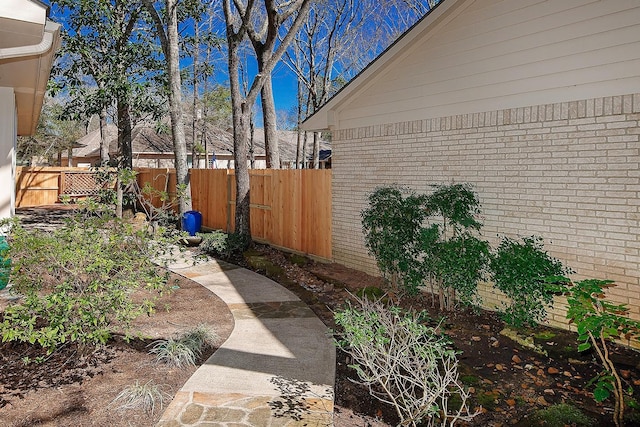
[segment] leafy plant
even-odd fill
[[[203,239],[199,246],[200,251],[213,256],[225,259],[230,259],[234,256],[241,253],[246,249],[249,243],[245,236],[235,233],[230,234],[217,230],[210,233],[201,233],[197,234]]]
[[[369,252],[376,260],[379,269],[394,291],[404,290],[414,294],[422,283],[423,277],[420,264],[418,260],[420,252],[420,234],[423,221],[426,216],[423,206],[424,198],[408,190],[395,187],[379,187],[369,195],[369,207],[362,211],[362,227],[365,239],[365,244]]]
[[[563,275],[569,271],[563,266],[560,261],[550,256],[544,249],[541,237],[532,236],[516,240],[505,237],[491,258],[490,262],[492,277],[496,287],[503,292],[510,298],[511,302],[501,313],[503,320],[512,326],[521,327],[528,325],[534,326],[545,319],[547,312],[547,308],[551,307],[553,302],[553,293],[549,291],[545,281],[545,277]]]
[[[565,403],[553,405],[547,408],[541,409],[535,412],[531,417],[532,425],[541,425],[551,427],[578,426],[584,426],[586,427],[594,425],[593,420],[584,414],[579,408]]]
[[[149,353],[155,355],[157,362],[180,368],[188,366],[195,366],[198,355],[187,343],[177,339],[168,339],[166,340],[158,340],[152,343],[152,347]]]
[[[206,325],[201,324],[187,332],[180,340],[200,356],[203,352],[204,348],[208,347],[212,347],[218,342],[219,338],[216,332]]]
[[[435,242],[429,249],[428,261],[431,266],[429,271],[438,278],[441,287],[440,298],[441,309],[450,310],[455,306],[457,300],[464,305],[475,305],[477,295],[477,284],[484,276],[485,268],[489,261],[490,252],[488,243],[464,232],[446,241]]]
[[[479,199],[469,184],[451,184],[449,185],[433,185],[434,191],[425,198],[425,210],[431,225],[423,230],[421,236],[421,246],[423,253],[421,260],[423,269],[433,288],[435,283],[438,289],[440,308],[449,311],[453,310],[457,302],[467,305],[474,303],[477,293],[477,285],[484,275],[489,258],[489,244],[474,236],[471,232],[480,230],[482,224],[476,219],[480,212]]]
[[[614,286],[614,282],[609,280],[590,279],[579,281],[575,283],[564,277],[554,277],[547,281],[552,283],[550,290],[564,292],[567,296],[568,308],[567,317],[577,328],[579,345],[578,351],[593,350],[600,360],[604,370],[590,382],[595,385],[594,398],[597,402],[601,402],[613,395],[615,400],[614,413],[614,424],[619,427],[624,424],[625,396],[625,390],[615,365],[610,357],[609,343],[614,340],[623,338],[628,339],[640,337],[640,322],[627,317],[629,310],[625,304],[612,304],[606,300],[605,292],[607,288]]]
[[[119,403],[119,409],[125,410],[130,409],[143,408],[149,414],[153,414],[158,403],[162,410],[165,399],[171,397],[161,389],[163,388],[152,381],[143,384],[136,380],[134,384],[126,387],[114,398],[113,403]]]
[[[440,216],[442,219],[443,234],[445,239],[451,236],[455,236],[460,229],[469,229],[480,230],[482,224],[475,219],[480,213],[480,203],[478,198],[471,185],[467,183],[462,183],[458,184],[448,184],[432,185],[433,193],[428,196],[426,200],[425,207],[429,216]]]
[[[161,274],[151,260],[155,253],[150,242],[151,236],[143,230],[134,231],[130,224],[105,216],[96,216],[86,213],[75,216],[62,227],[54,231],[28,230],[15,223],[10,230],[10,255],[13,262],[11,275],[15,291],[23,295],[22,299],[6,308],[0,329],[3,341],[17,341],[38,344],[51,352],[60,345],[71,342],[87,345],[104,344],[115,331],[123,331],[128,337],[131,321],[141,314],[153,312],[155,301],[166,288],[167,274]],[[136,290],[146,291],[133,298]]]
[[[158,363],[163,363],[180,368],[187,366],[192,366],[196,364],[198,358],[202,356],[203,352],[206,347],[213,347],[219,338],[217,334],[204,324],[199,326],[187,332],[182,336],[176,339],[158,340],[151,344],[152,347],[149,353],[154,354]]]
[[[387,308],[379,302],[359,298],[360,310],[351,306],[335,313],[336,324],[342,328],[336,344],[351,356],[355,362],[351,367],[356,371],[361,382],[369,387],[370,394],[378,400],[393,405],[400,419],[400,425],[417,426],[421,421],[429,426],[440,425],[453,426],[457,420],[469,420],[475,416],[466,405],[468,393],[458,379],[458,361],[448,339],[438,333],[437,329],[424,324],[425,316],[423,312],[405,311],[396,307]]]

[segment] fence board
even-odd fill
[[[281,247],[331,260],[331,170],[250,170],[251,211],[251,230],[253,239]],[[193,208],[203,213],[203,226],[230,232],[234,230],[236,186],[234,170],[194,169],[191,173],[191,187]]]
[[[16,167],[16,207],[31,207],[56,204],[59,200],[59,195],[62,190],[62,174],[66,171],[77,171],[77,168],[51,167]]]

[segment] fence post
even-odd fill
[[[227,169],[226,179],[227,185],[227,228],[226,232],[229,233],[231,230],[231,222],[232,202],[232,183],[231,178],[235,178],[235,175],[231,175],[229,169]]]

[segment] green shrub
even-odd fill
[[[376,260],[379,269],[394,291],[402,290],[414,294],[423,281],[423,274],[418,260],[420,252],[420,231],[426,214],[423,208],[424,198],[408,190],[397,187],[379,187],[369,195],[369,207],[362,211],[362,227],[365,239],[365,245],[370,253]]]
[[[218,342],[219,338],[216,332],[206,325],[202,324],[190,330],[179,339],[195,352],[199,356],[201,355],[206,347],[212,348]]]
[[[532,236],[516,240],[504,237],[491,259],[491,272],[495,286],[509,297],[512,302],[501,313],[503,320],[514,327],[533,326],[545,319],[548,310],[553,304],[553,293],[549,291],[545,281],[546,277],[562,275],[567,272],[559,260],[551,257],[544,249],[541,237]]]
[[[594,350],[603,367],[603,371],[590,381],[590,385],[595,385],[594,398],[597,402],[601,402],[613,395],[615,402],[613,418],[615,425],[619,427],[624,425],[625,399],[625,389],[616,367],[610,356],[609,342],[618,339],[638,339],[640,335],[640,321],[628,319],[629,310],[625,304],[612,304],[606,300],[605,289],[615,286],[613,281],[608,280],[590,279],[579,281],[575,283],[564,277],[548,278],[552,290],[566,293],[568,305],[567,318],[576,325],[578,334],[578,351]]]
[[[444,239],[457,235],[462,230],[479,230],[483,226],[476,218],[480,213],[480,203],[477,195],[473,190],[472,184],[464,183],[458,184],[449,184],[431,185],[434,190],[426,199],[425,208],[429,216],[439,216],[442,220],[442,232]]]
[[[579,409],[569,404],[562,403],[550,406],[550,407],[536,411],[531,417],[532,425],[538,425],[550,427],[579,426],[591,426],[595,423]]]
[[[209,233],[201,233],[197,234],[203,239],[199,246],[199,250],[206,254],[225,259],[229,259],[240,254],[248,247],[250,242],[248,240],[245,236],[235,233],[230,234],[217,230]]]
[[[490,252],[488,243],[464,232],[448,240],[435,242],[429,249],[428,261],[431,266],[429,270],[437,279],[441,289],[440,296],[442,309],[450,311],[454,308],[456,301],[464,305],[475,305],[477,301],[477,284],[485,276],[485,269],[489,261]]]
[[[151,344],[152,347],[149,353],[155,355],[157,363],[163,363],[176,367],[193,366],[202,355],[206,347],[213,347],[219,339],[217,334],[204,324],[199,326],[186,332],[184,335],[176,339],[158,340]]]
[[[369,207],[362,212],[362,221],[366,247],[377,262],[378,268],[396,291],[400,285],[405,292],[413,293],[428,280],[433,292],[439,292],[441,310],[453,310],[457,302],[466,305],[473,304],[477,296],[477,283],[484,277],[489,258],[489,245],[471,233],[481,228],[481,223],[476,219],[480,211],[479,199],[469,184],[433,185],[434,191],[429,196],[418,195],[409,190],[396,187],[380,187],[369,196]]]
[[[169,339],[165,340],[158,340],[152,343],[152,347],[149,353],[155,355],[156,362],[165,364],[179,368],[190,366],[195,366],[197,360],[200,355],[188,344],[191,344],[178,339]]]
[[[104,344],[115,331],[123,331],[128,337],[131,321],[141,314],[153,312],[154,301],[166,287],[167,274],[160,274],[151,260],[153,248],[160,245],[150,245],[150,236],[144,230],[134,231],[130,225],[119,220],[85,213],[68,221],[64,227],[52,232],[24,228],[17,224],[12,225],[10,233],[10,256],[13,262],[11,275],[15,291],[23,295],[22,299],[6,308],[0,326],[3,341],[17,341],[38,344],[50,352],[60,345],[71,341],[86,345]],[[137,290],[146,290],[146,293],[134,294]]]
[[[470,184],[451,184],[449,185],[433,185],[434,191],[425,198],[425,209],[428,215],[427,219],[430,225],[423,229],[421,236],[421,248],[423,253],[421,260],[425,276],[429,278],[432,288],[438,288],[440,306],[442,310],[452,311],[458,302],[464,305],[473,305],[477,298],[477,284],[484,277],[489,258],[489,245],[472,234],[483,226],[476,218],[480,212],[480,204],[477,196]]]

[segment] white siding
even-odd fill
[[[640,3],[636,0],[457,0],[463,3],[434,25],[426,26],[412,44],[365,82],[360,82],[356,90],[335,108],[337,129],[341,129],[445,116],[632,93],[640,86]]]
[[[0,87],[0,219],[11,217],[14,207],[14,154],[16,135],[16,112],[14,92],[11,88]]]

